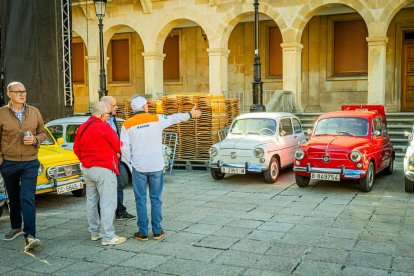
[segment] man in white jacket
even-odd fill
[[[184,113],[178,113],[170,115],[150,114],[149,115],[147,101],[144,97],[138,96],[131,100],[131,108],[137,114],[125,121],[121,131],[121,150],[124,157],[133,166],[132,181],[134,190],[138,220],[137,224],[138,232],[134,233],[134,238],[138,240],[144,241],[148,240],[148,219],[146,203],[146,187],[148,182],[151,205],[151,222],[154,241],[155,240],[161,239],[165,234],[162,228],[162,204],[161,197],[163,186],[163,175],[164,161],[162,149],[162,135],[163,129],[180,122],[186,121],[192,118],[198,118],[202,113],[194,107],[190,112]]]

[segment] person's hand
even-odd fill
[[[33,145],[37,144],[37,138],[36,140],[35,136],[31,135],[32,136],[27,136],[23,137],[23,144],[26,145]]]
[[[191,112],[191,117],[193,118],[197,118],[201,116],[201,112],[200,110],[196,110],[196,105],[193,105],[195,106],[191,109],[190,114]]]

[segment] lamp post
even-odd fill
[[[255,0],[253,5],[254,5],[255,14],[254,27],[254,48],[255,46],[254,55],[254,78],[252,83],[253,91],[253,103],[250,108],[250,112],[259,112],[266,111],[265,106],[261,103],[263,103],[263,83],[261,79],[261,67],[259,51],[259,18],[258,9],[259,5],[258,0]]]
[[[104,56],[103,35],[103,24],[102,22],[105,15],[106,9],[106,4],[107,0],[94,0],[95,9],[96,15],[98,18],[99,22],[98,27],[99,25],[99,29],[100,51],[100,72],[99,76],[100,80],[100,88],[98,92],[99,94],[99,98],[100,98],[107,95],[106,82],[106,77],[104,63]]]

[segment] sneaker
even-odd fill
[[[3,240],[8,241],[10,241],[23,234],[23,232],[21,228],[17,228],[19,229],[12,229],[7,233],[5,235]]]
[[[25,250],[31,250],[36,248],[41,245],[41,241],[38,239],[30,235],[25,239]]]
[[[91,234],[91,239],[92,241],[96,241],[102,238],[101,232],[100,234],[99,232],[97,233]]]
[[[158,240],[162,238],[163,236],[164,238],[165,233],[166,232],[162,231],[158,234],[153,234],[153,238],[154,240]]]
[[[136,240],[147,241],[149,240],[148,236],[145,236],[143,235],[139,232],[135,232],[134,235],[134,237]]]
[[[137,216],[131,215],[133,214],[125,213],[127,214],[120,215],[116,215],[116,220],[124,220],[129,219],[133,219]]]
[[[110,240],[106,240],[102,239],[101,244],[102,245],[104,246],[109,245],[118,245],[123,243],[127,240],[125,239],[127,238],[123,237],[116,236]]]

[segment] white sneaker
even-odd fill
[[[101,232],[100,234],[99,232],[97,233],[91,234],[91,239],[92,241],[96,241],[102,238]]]
[[[102,239],[101,243],[103,246],[110,245],[116,245],[124,243],[127,240],[125,239],[127,238],[123,237],[116,236],[110,240],[106,240]]]

